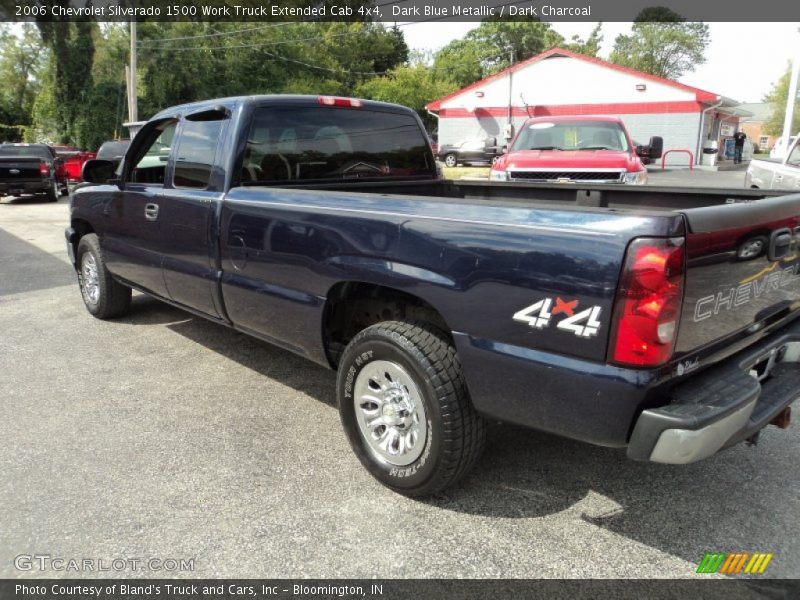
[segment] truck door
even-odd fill
[[[102,240],[103,248],[110,270],[120,277],[129,281],[158,296],[167,297],[166,287],[162,273],[162,255],[158,246],[164,235],[163,226],[164,222],[159,213],[171,146],[177,123],[175,119],[148,122],[137,137],[127,158],[119,191],[115,192],[103,212],[107,220],[104,226],[105,234]]]
[[[172,178],[165,187],[159,206],[159,220],[164,222],[160,247],[163,254],[163,271],[169,297],[176,302],[215,317],[220,315],[214,300],[214,290],[218,280],[215,264],[215,238],[213,231],[216,210],[223,195],[224,183],[221,169],[214,169],[215,161],[229,122],[227,110],[217,108],[186,116],[182,122],[173,153]]]

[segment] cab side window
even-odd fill
[[[193,120],[187,119],[184,123],[177,146],[173,179],[175,187],[202,189],[208,188],[211,177],[216,151],[219,144],[223,120],[218,118],[214,120]]]
[[[787,159],[787,164],[794,166],[800,166],[800,141],[794,147],[791,153]]]
[[[132,182],[159,185],[164,184],[167,161],[169,157],[177,123],[173,120],[164,122],[155,128],[150,134],[151,141],[139,158],[131,171],[129,179]]]

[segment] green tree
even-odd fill
[[[513,55],[514,62],[525,60],[552,47],[561,45],[564,41],[563,37],[551,28],[550,24],[534,19],[515,21],[493,19],[482,22],[480,26],[468,32],[463,39],[455,40],[441,49],[434,57],[434,68],[448,77],[462,87],[495,73],[509,66]]]
[[[478,43],[472,40],[456,39],[439,50],[434,56],[433,69],[442,78],[448,78],[457,85],[457,89],[468,85],[483,78],[484,72],[483,57],[485,53]]]
[[[54,96],[56,103],[56,129],[57,141],[67,143],[80,143],[76,127],[88,92],[92,86],[92,69],[95,48],[94,35],[98,27],[96,22],[90,21],[70,22],[66,19],[56,21],[36,21],[43,43],[50,50],[53,63],[53,76]],[[69,5],[69,0],[57,0],[64,6]]]
[[[435,76],[435,71],[419,61],[412,64],[395,67],[384,76],[372,78],[361,84],[356,90],[357,95],[364,98],[401,104],[417,111],[429,129],[435,124],[436,119],[427,114],[424,107],[430,102],[454,91],[460,87],[450,79],[442,79]]]
[[[395,25],[388,30],[385,37],[387,42],[386,49],[382,55],[375,57],[373,65],[376,72],[382,72],[387,71],[408,61],[410,52],[402,31]]]
[[[665,78],[676,79],[688,72],[694,71],[696,66],[705,62],[704,54],[710,40],[709,28],[706,24],[699,22],[687,22],[675,13],[662,7],[654,7],[641,12],[635,21],[630,35],[618,35],[609,60],[614,63]]]
[[[0,26],[0,81],[4,82],[0,88],[0,125],[3,129],[0,134],[4,140],[20,140],[25,129],[30,126],[33,105],[40,86],[38,78],[46,62],[46,53],[42,52],[40,40],[35,26],[24,23],[19,34],[15,34],[9,26]]]
[[[772,104],[772,111],[770,116],[764,124],[763,128],[764,132],[770,135],[777,136],[782,135],[788,99],[791,73],[791,62],[784,73],[773,86],[770,92],[764,97],[764,101]],[[790,129],[793,134],[800,129],[800,94],[796,99],[794,109],[792,124]]]
[[[602,23],[598,23],[596,27],[591,31],[589,36],[584,40],[576,34],[572,37],[570,42],[563,45],[564,48],[587,56],[597,57],[601,44],[604,38],[602,31]]]
[[[31,125],[25,132],[25,141],[31,142],[42,141],[51,141],[57,139],[57,103],[54,92],[54,61],[51,55],[39,75],[40,90],[36,97],[32,108]]]
[[[564,38],[557,32],[552,29],[549,23],[542,22],[537,19],[530,19],[519,21],[510,21],[497,18],[485,21],[478,27],[467,33],[466,39],[473,40],[485,50],[484,61],[487,75],[509,67],[512,53],[514,62],[523,61],[550,48],[563,44]]]

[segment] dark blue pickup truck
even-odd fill
[[[287,349],[338,371],[336,392],[343,426],[360,461],[380,482],[406,495],[430,494],[457,481],[476,461],[484,445],[486,419],[506,421],[609,447],[626,447],[631,459],[686,464],[745,440],[753,441],[767,424],[789,425],[789,404],[800,395],[800,195],[779,196],[759,190],[689,190],[570,184],[562,185],[442,181],[420,119],[411,110],[396,105],[334,97],[256,96],[189,104],[162,111],[140,130],[119,167],[100,160],[85,164],[85,184],[74,192],[66,238],[87,310],[98,318],[114,318],[129,309],[132,288]]]

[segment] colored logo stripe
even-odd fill
[[[725,553],[706,553],[697,570],[697,573],[716,573],[725,558]]]
[[[755,553],[745,569],[744,573],[764,573],[767,566],[773,557],[773,553]]]
[[[763,574],[772,558],[774,553],[758,553],[740,552],[738,553],[706,553],[697,569],[697,573],[744,574]]]

